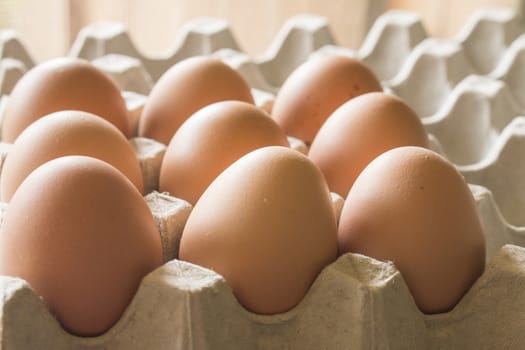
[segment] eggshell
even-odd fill
[[[0,194],[3,201],[9,202],[15,191],[25,178],[35,169],[42,164],[52,159],[67,155],[84,155],[103,160],[114,166],[130,179],[140,193],[143,193],[143,180],[140,165],[132,146],[117,128],[107,121],[95,115],[79,111],[63,111],[50,114],[38,120],[25,129],[15,142],[6,159],[0,180]]]
[[[426,132],[420,119],[410,107],[398,97],[380,92],[373,92],[358,96],[343,104],[328,118],[319,131],[311,145],[308,156],[323,172],[331,191],[346,196],[356,178],[369,162],[385,151],[399,146],[415,146],[428,147],[429,143]]]
[[[288,141],[284,133],[270,116],[260,109],[245,102],[233,101],[222,101],[204,107],[191,116],[178,130],[172,139],[166,151],[161,168],[159,186],[160,190],[169,192],[173,196],[181,198],[195,204],[209,184],[225,169],[231,164],[244,155],[258,148],[269,146],[289,146]]]
[[[287,148],[274,146],[262,148],[249,153],[234,163],[216,178],[196,204],[187,222],[181,239],[179,257],[184,260],[212,269],[224,277],[243,306],[251,311],[263,314],[272,314],[287,311],[300,302],[321,270],[336,259],[337,251],[336,221],[329,192],[321,173],[307,157],[296,151]]]
[[[453,165],[434,152],[420,147],[400,147],[384,153],[371,162],[358,177],[347,198],[341,214],[338,235],[340,253],[351,252],[360,253],[377,259],[393,261],[403,276],[419,309],[425,313],[437,313],[451,310],[483,272],[485,263],[485,241],[481,222],[473,196],[463,178]]]
[[[272,111],[272,116],[284,130],[287,135],[296,137],[310,144],[324,121],[342,104],[352,98],[361,94],[374,91],[383,91],[378,80],[366,66],[358,60],[344,56],[334,55],[319,55],[311,58],[297,68],[286,80],[275,99]]]
[[[51,311],[66,330],[76,335],[87,336],[97,335],[106,331],[118,320],[133,297],[143,277],[161,264],[163,259],[160,238],[152,215],[142,197],[127,178],[114,168],[101,160],[83,156],[69,156],[52,160],[39,167],[26,178],[15,194],[5,214],[0,231],[0,275],[22,277],[45,300]]]
[[[214,102],[229,100],[235,100],[254,103],[250,87],[241,75],[220,60],[206,56],[196,56],[184,60],[176,64],[163,74],[153,88],[145,105],[139,123],[139,136],[151,138],[167,145],[176,131],[185,120],[199,109]]]
[[[13,143],[18,135],[30,124],[41,117],[50,113],[63,110],[79,110],[89,112],[102,117],[112,123],[128,138],[130,131],[130,127],[128,119],[126,106],[119,90],[112,80],[101,71],[86,61],[74,58],[56,58],[37,65],[23,76],[16,84],[8,100],[3,119],[2,132],[2,142]]]

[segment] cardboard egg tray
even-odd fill
[[[134,299],[116,325],[102,336],[87,338],[76,337],[65,332],[26,282],[18,278],[0,277],[0,348],[5,349],[522,349],[525,344],[525,241],[525,162],[521,158],[525,151],[525,99],[525,25],[512,10],[490,9],[474,13],[456,37],[451,39],[429,38],[417,14],[395,11],[387,12],[376,20],[359,51],[336,46],[325,18],[307,15],[290,18],[264,56],[253,58],[241,52],[226,22],[211,18],[202,18],[187,24],[181,31],[176,49],[165,58],[151,59],[139,53],[122,24],[105,23],[84,27],[74,43],[69,55],[87,59],[110,75],[121,89],[135,127],[152,85],[170,66],[184,58],[201,54],[215,55],[241,73],[251,86],[257,105],[270,111],[275,93],[292,70],[313,55],[338,54],[356,57],[367,63],[380,79],[385,90],[400,96],[419,114],[430,135],[432,148],[454,163],[469,182],[484,224],[488,258],[485,272],[451,312],[425,316],[417,308],[401,275],[392,263],[378,261],[360,254],[345,254],[322,271],[301,303],[288,312],[274,315],[256,315],[241,307],[223,278],[212,271],[177,259],[180,236],[192,208],[187,202],[156,191],[160,166],[166,146],[150,139],[134,137],[130,141],[136,151],[143,172],[148,203],[157,222],[167,263],[144,278]],[[2,31],[0,35],[1,54],[0,69],[0,120],[7,96],[16,82],[34,63],[14,31]],[[307,153],[306,144],[290,137],[291,147]],[[334,194],[332,198],[338,216],[344,199]],[[2,159],[8,154],[10,145],[0,144]],[[0,213],[8,206],[2,202]]]

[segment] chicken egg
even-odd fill
[[[386,152],[375,159],[364,169],[349,192],[341,214],[338,235],[340,253],[352,252],[359,253],[381,260],[392,260],[401,273],[419,309],[425,313],[439,313],[451,310],[483,272],[485,264],[485,243],[482,225],[473,196],[465,180],[452,164],[434,152],[420,147],[400,147]]]
[[[273,314],[289,310],[300,302],[321,270],[337,258],[337,235],[336,220],[328,188],[320,171],[307,157],[298,152],[284,147],[274,146],[261,148],[249,153],[238,160],[218,176],[206,190],[193,209],[182,234],[179,257],[184,260],[212,269],[223,276],[239,301],[247,309],[258,314]]]
[[[427,134],[420,119],[412,109],[398,97],[380,92],[373,92],[361,95],[350,100],[339,107],[325,122],[314,139],[309,150],[308,156],[322,171],[327,181],[331,191],[345,197],[359,174],[369,162],[385,151],[399,146],[415,146],[428,147],[428,139]]]
[[[139,162],[130,143],[115,126],[100,117],[86,112],[76,111],[62,111],[52,113],[37,120],[22,132],[11,148],[3,166],[0,181],[0,196],[3,202],[9,202],[16,190],[25,178],[35,169],[42,164],[52,159],[67,155],[84,155],[94,157],[105,161],[114,166],[130,179],[139,192],[143,193],[143,178]]]
[[[56,58],[37,65],[25,74],[16,84],[6,104],[2,128],[2,142],[13,143],[20,133],[29,125],[41,117],[50,113],[63,110],[80,110],[95,114],[107,120],[117,127],[127,138],[130,133],[130,128],[126,106],[118,88],[112,80],[101,71],[86,61],[74,58]]]
[[[334,111],[342,104],[355,96],[374,91],[382,91],[381,85],[369,68],[358,60],[343,56],[335,55],[320,55],[311,58],[294,70],[284,83],[275,99],[272,111],[272,116],[282,128],[286,134],[300,139],[308,144],[310,144],[321,126],[330,115]]]
[[[254,102],[251,92],[250,87],[241,75],[220,60],[206,56],[197,56],[180,61],[163,74],[153,88],[144,107],[139,123],[138,132],[140,136],[153,139],[167,145],[176,131],[184,121],[199,109],[214,102],[229,100],[237,100],[253,104]]]
[[[20,277],[28,282],[37,294],[41,296],[64,329],[75,335],[94,336],[105,332],[117,322],[135,294],[143,277],[162,264],[163,258],[160,238],[155,221],[145,201],[129,180],[112,166],[100,160],[83,156],[68,156],[55,159],[40,166],[27,177],[15,193],[4,215],[0,233],[0,275]]]
[[[207,106],[201,109],[184,122],[174,135],[165,153],[160,172],[159,189],[195,204],[208,185],[227,167],[246,153],[265,146],[288,146],[287,138],[277,124],[262,110],[248,103],[237,101],[220,101]]]

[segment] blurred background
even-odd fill
[[[174,49],[180,27],[189,20],[201,16],[212,16],[226,19],[242,49],[254,57],[264,53],[285,21],[291,16],[302,13],[311,13],[327,17],[337,43],[345,47],[356,48],[360,45],[370,25],[377,16],[388,9],[399,9],[415,11],[420,15],[429,34],[438,37],[451,37],[457,34],[470,14],[477,9],[485,7],[510,7],[522,14],[525,1],[509,0],[373,0],[266,0],[262,1],[246,0],[44,0],[0,0],[0,28],[14,28],[26,44],[32,56],[38,61],[66,54],[80,29],[87,24],[99,21],[118,21],[126,24],[137,47],[145,54],[154,57],[160,57]]]

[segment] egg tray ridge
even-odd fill
[[[425,316],[418,310],[402,277],[392,263],[378,261],[362,255],[349,253],[341,257],[322,271],[300,304],[288,312],[274,315],[257,315],[249,312],[240,306],[223,278],[212,271],[174,258],[145,277],[134,298],[117,324],[102,336],[87,338],[76,337],[65,332],[49,312],[44,303],[22,279],[0,276],[2,348],[9,349],[246,349],[274,349],[278,348],[301,349],[392,349],[403,348],[426,349],[493,349],[498,348],[519,349],[525,340],[522,327],[525,321],[525,306],[518,301],[525,299],[525,248],[507,244],[491,259],[484,273],[453,310],[444,314]]]
[[[401,96],[418,112],[432,137],[433,147],[455,163],[468,181],[486,186],[471,186],[484,222],[489,262],[484,274],[452,312],[426,317],[417,310],[402,278],[393,265],[358,255],[346,254],[322,272],[301,304],[287,313],[270,316],[253,315],[240,307],[222,278],[211,271],[175,259],[180,235],[191,208],[188,203],[155,191],[146,196],[161,232],[166,264],[146,277],[133,301],[120,321],[105,335],[93,338],[78,338],[65,333],[26,283],[16,278],[0,277],[2,349],[46,348],[55,349],[132,349],[299,348],[303,349],[462,348],[521,348],[525,338],[521,329],[525,322],[524,290],[525,250],[514,245],[525,245],[525,196],[518,190],[522,187],[524,130],[525,88],[517,77],[525,67],[523,55],[525,40],[522,21],[511,10],[487,10],[475,13],[454,40],[429,39],[419,17],[415,14],[396,11],[387,12],[377,20],[360,49],[356,51],[336,46],[325,19],[308,15],[291,18],[284,26],[265,56],[255,59],[241,53],[226,22],[208,18],[190,22],[182,31],[174,53],[163,59],[152,59],[139,54],[122,24],[99,24],[83,28],[69,54],[87,59],[113,77],[121,89],[135,122],[154,82],[166,68],[183,58],[199,54],[214,54],[239,71],[249,81],[258,106],[271,105],[273,96],[289,73],[311,55],[334,53],[360,58],[380,77],[386,90]],[[13,31],[1,31],[0,92],[7,95],[14,84],[34,62]],[[156,189],[159,168],[165,146],[148,139],[135,138],[130,140],[138,154],[148,191]],[[0,151],[7,155],[9,145],[1,144]],[[433,85],[432,95],[426,90]]]

